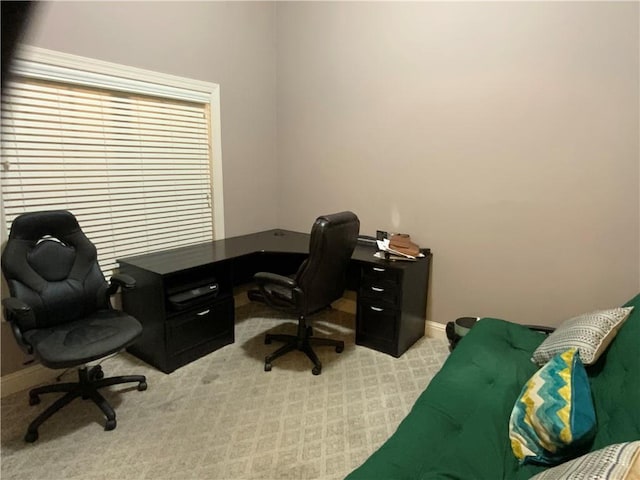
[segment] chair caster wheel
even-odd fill
[[[338,353],[342,353],[344,350],[344,346],[336,346],[335,350],[337,354]]]
[[[30,396],[29,399],[29,405],[33,406],[39,404],[40,402],[40,397],[38,396]]]
[[[89,375],[89,380],[91,381],[95,381],[102,380],[104,377],[104,373],[101,366],[100,365],[96,365],[90,370]]]
[[[145,382],[140,382],[138,386],[137,385],[137,390],[139,391],[143,391],[147,390],[147,383]]]
[[[272,370],[272,366],[271,363],[265,363],[264,367],[264,371],[267,372],[271,371]]]
[[[24,438],[25,442],[30,443],[31,443],[35,442],[38,438],[38,432],[36,431],[28,431],[25,436]]]
[[[107,420],[105,424],[104,430],[107,431],[114,430],[116,427],[117,423],[115,419],[111,419],[113,420]]]
[[[321,374],[322,368],[317,366],[316,366],[314,368],[313,366],[312,373],[313,375],[317,375],[316,376]]]

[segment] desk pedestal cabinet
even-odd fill
[[[295,271],[308,254],[309,235],[290,231],[273,230],[119,260],[120,271],[136,278],[136,288],[123,291],[123,309],[139,320],[143,326],[142,337],[128,351],[164,372],[168,373],[234,341],[234,311],[233,288],[251,281],[256,271],[267,271],[286,275]],[[427,293],[431,255],[426,249],[424,258],[414,262],[380,260],[374,257],[375,249],[358,244],[352,256],[348,272],[348,288],[358,291],[355,343],[398,357],[424,335]],[[185,292],[199,292],[209,285],[217,286],[215,294],[195,296],[193,300],[176,305],[172,299],[185,297]]]
[[[398,357],[425,334],[426,296],[428,283],[431,254],[425,250],[425,258],[415,262],[398,261],[373,264],[363,262],[360,267],[361,273],[358,291],[355,343]]]
[[[127,348],[129,352],[166,373],[170,373],[184,365],[226,345],[234,342],[234,299],[230,288],[221,288],[217,295],[195,300],[183,308],[177,309],[169,299],[177,291],[181,291],[191,286],[204,285],[215,280],[212,273],[197,269],[193,269],[168,276],[160,276],[128,264],[121,264],[121,270],[136,278],[137,288],[123,292],[123,309],[139,319],[143,326],[143,332],[140,339],[133,345]]]

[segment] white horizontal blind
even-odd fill
[[[23,78],[7,82],[2,101],[2,194],[7,230],[16,216],[24,212],[57,209],[66,209],[74,213],[86,235],[97,247],[100,266],[108,277],[116,266],[116,259],[143,253],[213,240],[213,215],[208,105],[183,101]]]

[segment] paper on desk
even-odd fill
[[[386,253],[382,251],[379,251],[373,254],[374,257],[385,260],[398,261],[405,261],[414,262],[418,260],[415,257],[401,256],[389,253],[388,258]]]

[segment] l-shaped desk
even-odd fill
[[[136,278],[136,289],[123,291],[123,309],[141,321],[144,330],[139,340],[127,349],[134,355],[167,373],[234,341],[234,287],[251,282],[255,272],[266,271],[287,275],[293,273],[308,254],[309,234],[277,229],[127,258],[118,259],[120,271]],[[375,247],[357,244],[348,269],[347,289],[357,291],[357,305],[355,343],[398,357],[424,335],[431,252],[423,249],[424,257],[414,262],[385,260],[374,257]],[[177,307],[170,297],[213,284],[219,285],[215,295],[203,295],[191,304]]]

